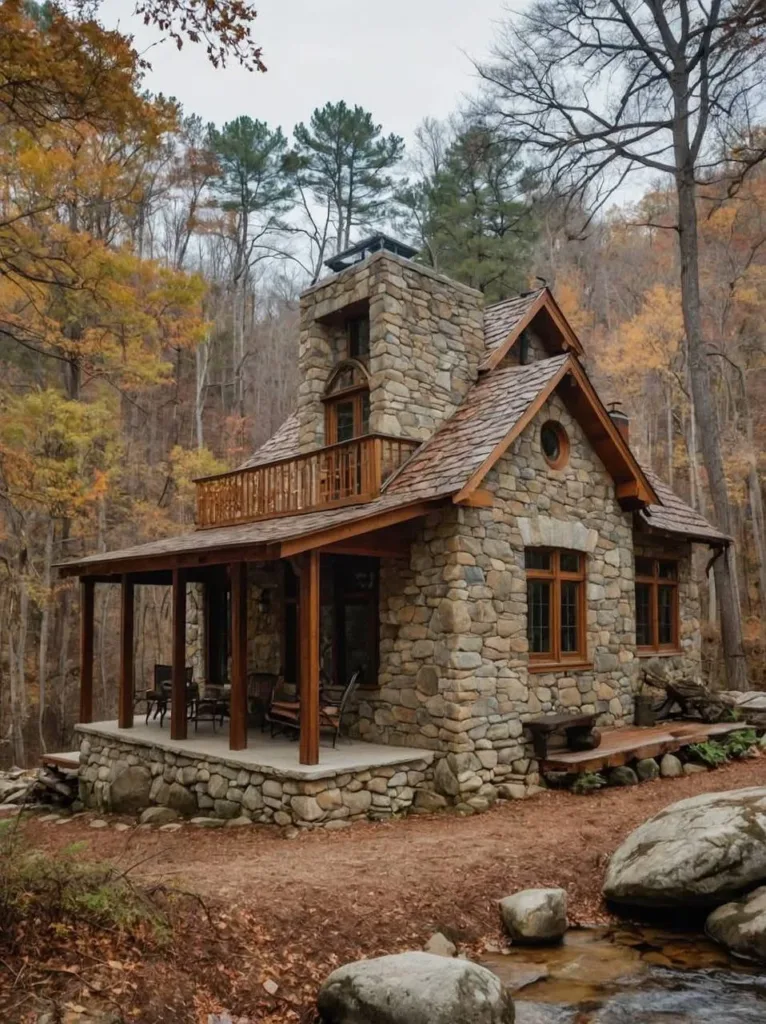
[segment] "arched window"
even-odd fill
[[[366,370],[362,364],[355,360],[346,360],[335,368],[326,385],[323,400],[325,404],[325,443],[329,445],[350,440],[369,432],[369,379]]]

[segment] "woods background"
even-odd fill
[[[497,112],[496,94],[482,91],[446,122],[424,121],[410,149],[353,102],[322,95],[297,126],[269,125],[257,119],[257,102],[228,124],[208,125],[173,101],[143,92],[144,66],[125,37],[51,6],[0,3],[0,605],[0,763],[31,761],[41,748],[65,745],[77,709],[78,595],[74,581],[55,579],[54,562],[193,528],[193,478],[236,466],[291,413],[297,384],[298,294],[321,274],[324,259],[372,229],[384,228],[419,247],[421,261],[484,292],[488,303],[547,281],[585,345],[588,368],[605,398],[624,402],[636,451],[686,500],[716,522],[700,450],[680,292],[676,192],[666,177],[650,176],[616,196],[595,215],[552,189]],[[721,429],[750,685],[764,686],[764,602],[766,593],[763,493],[766,429],[766,168],[758,165],[732,189],[723,171],[739,156],[722,144],[697,199],[702,316],[711,380],[709,399]],[[112,717],[116,699],[117,595],[99,586],[96,611],[96,717]],[[160,588],[137,588],[138,687],[157,661],[166,661],[168,599]],[[705,664],[711,679],[722,675],[714,587],[706,595]],[[257,66],[252,46],[238,56]],[[699,552],[701,576],[710,554]]]

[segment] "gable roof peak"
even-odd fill
[[[484,316],[484,327],[486,354],[479,368],[482,373],[493,370],[510,350],[523,331],[534,322],[553,355],[559,352],[573,352],[579,355],[585,354],[582,345],[556,301],[550,288],[545,284],[536,288],[485,307]]]

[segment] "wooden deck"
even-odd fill
[[[547,758],[543,763],[543,769],[547,771],[580,772],[593,772],[612,767],[617,767],[636,759],[655,758],[689,745],[725,735],[749,727],[746,722],[708,724],[698,721],[675,720],[651,727],[634,727],[603,729],[600,747],[589,751],[550,750]]]

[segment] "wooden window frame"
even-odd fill
[[[650,601],[650,629],[653,643],[639,645],[637,640],[636,648],[639,655],[676,654],[680,653],[679,559],[673,557],[637,555],[635,560],[642,559],[652,562],[652,575],[635,573],[635,586],[643,585],[649,587]],[[671,642],[662,644],[659,641],[659,587],[666,587],[673,592],[672,621],[673,638]],[[675,576],[671,579],[659,575],[659,563],[669,563],[675,565]],[[636,602],[636,631],[637,629],[637,600]]]
[[[364,397],[369,395],[369,386],[362,384],[333,394],[324,398],[325,414],[325,444],[330,445],[338,443],[338,426],[337,407],[339,403],[351,401],[353,406],[354,430],[353,439],[369,433],[369,428],[364,430]]]
[[[364,363],[368,361],[370,357],[370,326],[369,311],[367,313],[349,317],[346,322],[346,326],[345,330],[346,336],[346,349],[347,359],[352,359]],[[367,321],[367,353],[352,353],[352,325],[361,321]]]
[[[559,470],[565,468],[569,462],[570,452],[570,442],[568,434],[562,424],[555,420],[548,420],[540,427],[540,438],[541,450],[544,458],[549,467],[555,470]],[[555,434],[557,438],[559,446],[559,454],[554,458],[550,458],[545,452],[542,439],[544,431],[551,429]]]
[[[586,557],[583,552],[552,548],[528,548],[524,551],[534,551],[551,555],[551,569],[526,568],[526,582],[537,580],[551,583],[550,622],[551,650],[547,652],[529,652],[529,671],[541,672],[561,668],[587,667],[587,630]],[[578,591],[577,651],[573,652],[561,652],[561,582],[575,582],[579,584]],[[575,572],[561,570],[560,557],[562,553],[576,555],[579,560],[579,570]],[[529,639],[529,607],[527,633]]]

